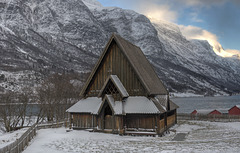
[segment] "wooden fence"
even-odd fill
[[[240,122],[240,115],[230,115],[226,114],[218,115],[213,114],[209,115],[197,114],[198,115],[184,114],[177,114],[177,119],[180,120],[196,120],[209,121],[224,122]]]
[[[63,121],[61,122],[54,123],[38,124],[36,123],[29,128],[21,137],[14,142],[2,148],[0,148],[0,153],[21,153],[28,144],[36,134],[36,131],[40,129],[52,128],[56,128],[64,126],[64,125],[67,126],[68,122]]]

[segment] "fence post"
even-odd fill
[[[15,140],[17,141],[17,153],[19,153],[19,139]]]

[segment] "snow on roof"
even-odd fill
[[[110,75],[110,76],[114,83],[116,85],[123,97],[128,97],[129,95],[127,91],[120,80],[117,76],[118,75]]]
[[[126,114],[155,114],[160,113],[160,112],[153,102],[153,101],[148,99],[148,98],[141,96],[137,97],[128,97],[124,103],[123,101],[123,105],[124,111]]]
[[[196,110],[198,114],[208,114],[214,110]]]
[[[204,109],[200,110],[196,110],[197,112],[197,114],[201,114],[206,115],[214,111],[216,111],[214,110],[221,112],[219,110],[213,109]]]
[[[161,113],[162,111],[162,113],[167,111],[167,104],[168,98],[167,100],[168,96],[166,95],[157,95],[159,96],[154,96],[156,97],[152,98],[152,100],[157,108],[158,108]]]
[[[240,108],[240,105],[236,105],[236,107]]]
[[[82,113],[86,113],[97,114],[98,111],[102,101],[101,98],[95,97],[89,97],[85,99],[82,99],[65,111],[68,112],[73,113],[77,113],[81,112]]]
[[[105,89],[106,88],[109,81],[110,80],[111,80],[120,93],[123,98],[125,98],[129,96],[128,92],[127,91],[117,76],[118,75],[110,75],[106,80],[102,88],[99,93],[98,97],[102,96],[103,93]]]
[[[114,101],[114,98],[111,96],[113,95],[106,95],[102,102],[102,100],[101,98],[93,97],[89,97],[85,99],[82,99],[74,105],[68,109],[67,108],[67,112],[74,113],[85,113],[98,114],[106,100],[108,101],[108,103],[113,111],[115,115],[135,114],[158,114],[162,112],[163,111],[159,110],[152,100],[151,100],[146,97],[141,96],[133,97],[129,97],[127,98],[123,101]]]
[[[122,101],[117,101],[116,100],[114,109],[115,111],[115,115],[119,115],[123,114],[123,109],[122,111],[123,108]]]
[[[228,109],[219,109],[217,110],[223,114],[227,114],[228,113]]]
[[[106,95],[106,98],[111,105],[112,109],[113,107],[114,113],[115,115],[119,115],[123,114],[122,107],[122,101],[114,101],[114,97],[113,99],[112,95]]]

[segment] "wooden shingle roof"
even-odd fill
[[[132,66],[136,72],[138,76],[150,95],[163,95],[168,94],[168,93],[165,87],[157,75],[152,66],[147,59],[140,48],[127,41],[120,36],[116,34],[113,35],[113,36],[117,43],[128,59]]]
[[[91,81],[97,69],[101,63],[104,57],[107,52],[110,45],[112,41],[115,41],[118,46],[123,53],[126,57],[139,79],[146,90],[148,95],[166,95],[169,93],[168,92],[163,84],[157,75],[152,66],[147,59],[139,47],[136,46],[124,39],[120,36],[116,34],[113,34],[110,39],[105,48],[98,61],[90,75],[87,81],[80,94],[82,96],[84,96],[85,92]]]

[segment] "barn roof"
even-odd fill
[[[219,109],[217,110],[223,114],[228,114],[228,109]]]
[[[229,111],[236,107],[240,109],[240,105],[236,105],[232,107],[227,111]]]
[[[98,96],[100,97],[104,91],[104,90],[106,87],[109,81],[111,80],[115,86],[118,90],[122,97],[125,98],[129,96],[128,92],[127,91],[117,76],[118,75],[110,75],[106,81],[105,82],[101,90],[102,91],[100,91]]]
[[[168,92],[163,84],[155,72],[152,66],[147,59],[143,53],[140,48],[127,41],[120,36],[116,34],[113,34],[110,39],[105,48],[98,61],[90,75],[87,81],[80,94],[83,97],[86,91],[86,90],[90,83],[93,78],[93,77],[101,63],[104,58],[104,57],[107,52],[110,45],[114,40],[118,46],[123,53],[126,57],[133,69],[135,71],[141,82],[144,87],[149,95],[164,95],[168,94]]]
[[[207,115],[215,111],[217,111],[221,113],[221,112],[215,109],[202,109],[198,110],[193,110],[196,111],[196,115],[197,114]]]

